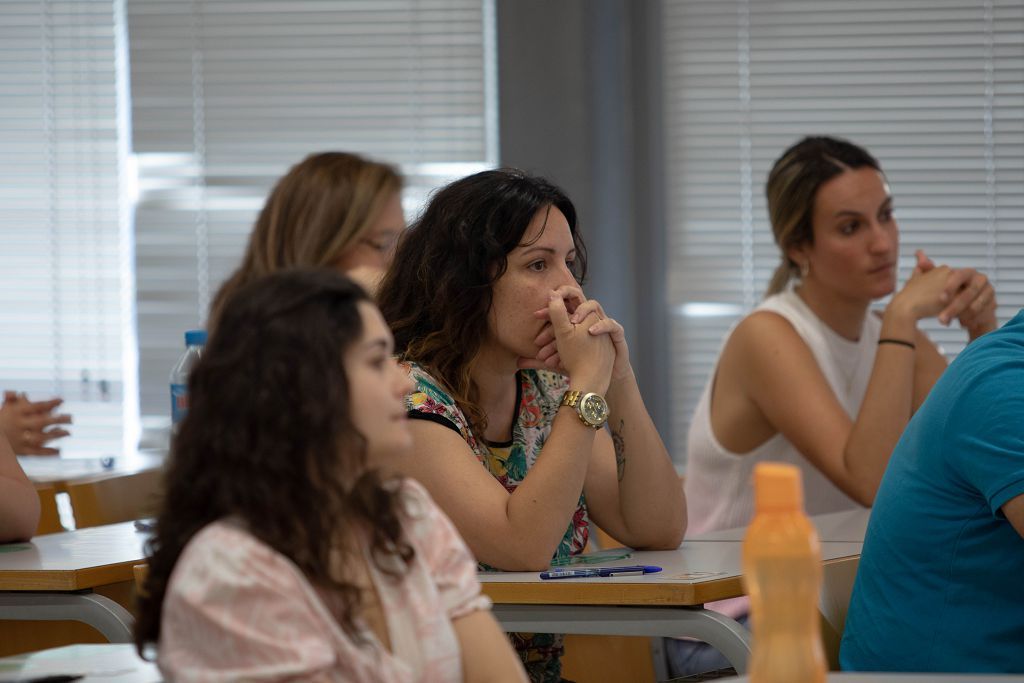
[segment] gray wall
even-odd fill
[[[660,111],[660,73],[656,3],[649,0],[497,0],[500,142],[502,163],[549,177],[569,193],[577,207],[589,257],[588,295],[601,301],[608,313],[625,325],[633,364],[649,409],[666,443],[670,445],[667,332],[667,311],[664,301],[665,264]]]

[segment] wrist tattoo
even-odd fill
[[[622,481],[624,475],[625,459],[625,446],[623,434],[624,428],[624,421],[620,420],[618,430],[612,429],[611,434],[614,448],[617,471],[617,475],[618,481]]]

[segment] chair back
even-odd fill
[[[846,617],[860,559],[855,561],[835,562],[825,562],[824,567],[822,587],[819,602],[823,643],[830,670],[839,671],[839,648],[845,625]]]
[[[39,524],[36,531],[36,535],[41,535],[66,531],[61,522],[56,501],[56,491],[54,487],[49,485],[37,485],[36,488],[40,499],[41,511]]]
[[[143,563],[141,564],[133,565],[133,574],[135,585],[137,595],[143,595],[145,582],[148,577],[148,563]]]
[[[102,477],[68,484],[67,488],[77,528],[83,528],[127,521],[155,515],[160,503],[163,487],[163,472],[157,468],[122,476]]]

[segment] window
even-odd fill
[[[0,307],[0,389],[24,391],[37,400],[60,394],[67,402],[62,409],[74,415],[73,436],[59,443],[64,451],[76,455],[117,453],[137,439],[130,261],[130,213],[124,209],[122,162],[126,155],[126,120],[119,106],[119,83],[124,70],[119,55],[124,43],[116,29],[118,5],[110,0],[57,1],[8,1],[0,4],[0,97],[5,105],[0,110]]]
[[[183,349],[183,331],[204,324],[210,298],[239,260],[254,219],[273,181],[309,153],[330,149],[353,151],[398,165],[406,176],[405,207],[410,218],[432,190],[451,179],[496,165],[498,158],[494,0],[8,0],[0,4],[0,96],[0,194],[5,208],[0,217],[0,388],[27,392],[35,399],[62,394],[75,418],[74,436],[61,444],[66,454],[116,453],[137,443],[140,409],[166,423],[169,413],[168,374]]]
[[[167,415],[167,374],[183,348],[183,331],[204,324],[209,302],[224,278],[237,266],[254,220],[273,181],[309,153],[331,149],[359,152],[400,166],[407,179],[405,198],[407,214],[413,214],[432,189],[456,177],[496,165],[497,147],[492,0],[218,0],[128,0],[134,145],[140,176],[140,192],[135,217],[141,400],[143,414]]]
[[[991,277],[998,293],[1000,323],[1024,307],[1024,3],[1019,0],[847,0],[776,2],[697,0],[665,0],[663,7],[664,78],[669,204],[669,252],[668,302],[672,308],[673,394],[680,399],[673,423],[674,451],[684,457],[689,421],[727,330],[739,317],[759,302],[779,258],[767,219],[763,190],[769,167],[785,148],[808,133],[843,136],[866,147],[879,159],[890,180],[901,230],[901,281],[909,275],[915,249],[923,247],[936,262],[978,267]],[[966,336],[958,330],[941,328],[932,321],[923,327],[952,356],[962,348]]]

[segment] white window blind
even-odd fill
[[[309,153],[331,149],[357,152],[398,165],[406,176],[405,207],[411,217],[433,189],[455,177],[495,165],[498,155],[497,146],[493,0],[128,0],[134,148],[141,180],[135,219],[141,402],[144,414],[168,414],[167,374],[183,347],[183,331],[204,323],[210,298],[239,261],[253,222],[274,180]]]
[[[115,29],[118,4],[109,0],[7,1],[0,4],[0,187],[0,322],[0,389],[26,391],[34,400],[59,395],[67,400],[62,409],[74,415],[73,437],[56,443],[67,455],[121,454],[123,445],[134,443],[137,411],[132,350],[129,229],[120,199],[123,129],[118,109],[119,35]]]
[[[914,249],[923,248],[937,262],[983,269],[996,285],[1001,323],[1024,307],[1024,0],[804,0],[783,2],[702,0],[663,0],[664,75],[669,207],[669,255],[668,300],[672,309],[673,393],[679,400],[672,427],[673,450],[684,463],[688,425],[725,333],[738,317],[759,302],[779,258],[767,219],[764,186],[770,166],[785,148],[807,134],[844,136],[873,152],[890,180],[901,231],[901,283],[911,272]],[[926,323],[923,327],[952,357],[964,346],[964,332]]]

